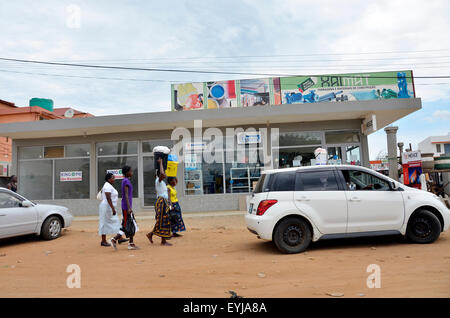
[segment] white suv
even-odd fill
[[[417,243],[432,243],[439,237],[440,232],[448,229],[450,222],[450,212],[437,196],[427,192],[408,187],[368,168],[348,165],[331,165],[271,170],[263,172],[253,193],[245,219],[249,230],[264,240],[272,240],[280,251],[286,253],[298,253],[304,251],[312,241],[323,239],[400,234],[404,235],[411,241]]]

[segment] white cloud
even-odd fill
[[[439,110],[434,112],[433,113],[433,118],[446,121],[446,120],[450,120],[450,110]]]

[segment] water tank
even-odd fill
[[[53,112],[54,107],[53,106],[53,100],[49,99],[39,98],[31,98],[29,102],[29,106],[38,106],[47,110]]]

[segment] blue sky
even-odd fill
[[[277,74],[303,74],[412,69],[415,76],[450,75],[450,2],[446,0],[412,1],[303,1],[299,0],[189,1],[74,1],[2,1],[0,5],[0,57],[147,67],[229,70]],[[31,97],[53,98],[56,107],[73,107],[99,115],[170,110],[170,81],[199,81],[246,78],[250,76],[176,73],[156,73],[131,71],[93,70],[0,62],[0,99],[11,101],[20,106],[27,106]],[[398,140],[415,145],[429,135],[446,135],[450,130],[450,79],[417,79],[416,95],[422,98],[423,109],[393,124],[399,126]],[[385,132],[381,130],[369,136],[371,159],[386,149]],[[150,81],[74,78],[38,75],[42,74],[137,79]],[[438,52],[420,52],[412,54],[381,54],[357,55],[363,52],[416,52],[426,50],[447,50]],[[222,59],[231,56],[262,56],[276,56],[272,58],[256,58]],[[182,59],[188,57],[204,57],[201,59]],[[323,55],[344,53],[356,55]]]

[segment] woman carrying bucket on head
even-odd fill
[[[171,237],[171,230],[170,215],[169,213],[171,205],[169,201],[168,190],[164,180],[166,176],[164,171],[163,162],[162,158],[158,158],[157,161],[159,165],[157,176],[155,182],[155,186],[157,197],[155,205],[155,217],[156,221],[153,230],[146,235],[150,242],[153,244],[153,238],[152,240],[154,234],[161,237],[161,245],[165,246],[169,246],[173,245],[166,241]]]

